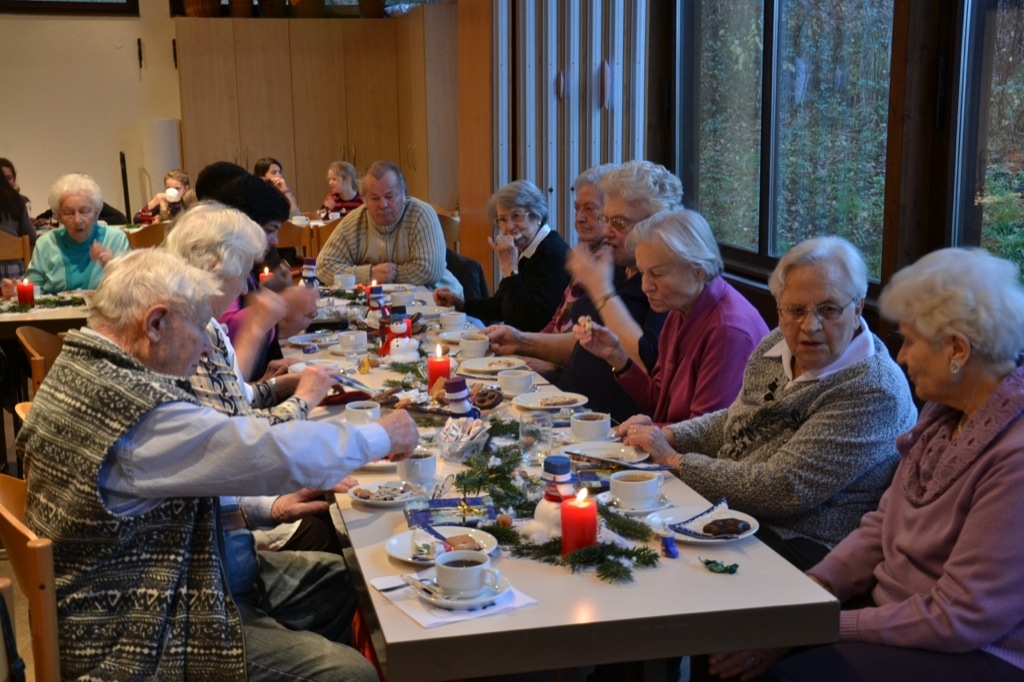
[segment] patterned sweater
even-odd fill
[[[764,357],[783,337],[778,328],[765,337],[752,354],[746,368],[741,393],[729,408],[670,426],[677,451],[684,453],[679,477],[712,502],[727,496],[730,506],[753,515],[784,538],[807,537],[830,548],[855,529],[864,514],[876,508],[897,464],[896,437],[913,426],[917,415],[907,382],[880,339],[872,335],[875,354],[820,380],[788,383],[780,357]]]
[[[227,598],[218,548],[217,503],[213,498],[180,498],[163,500],[151,510],[134,516],[111,513],[102,502],[98,481],[101,464],[114,443],[153,406],[176,401],[195,402],[184,380],[153,372],[109,342],[81,332],[70,331],[62,351],[33,402],[33,409],[17,439],[18,452],[25,457],[28,484],[27,525],[40,536],[53,540],[61,646],[62,677],[99,680],[164,679],[245,680],[243,633],[238,613]]]

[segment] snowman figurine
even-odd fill
[[[369,287],[367,291],[367,300],[369,309],[365,317],[366,325],[372,328],[380,326],[382,318],[390,317],[391,311],[384,301],[383,287],[379,285]]]
[[[414,363],[419,362],[420,358],[418,349],[419,345],[419,341],[409,337],[396,337],[390,341],[390,362]]]
[[[395,352],[397,346],[393,342],[402,339],[411,339],[412,335],[412,324],[411,320],[403,315],[399,318],[399,314],[394,314],[385,328],[384,333],[384,339],[379,352],[379,356],[383,357]]]

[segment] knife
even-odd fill
[[[377,393],[377,391],[354,379],[339,374],[331,375],[332,379],[341,384],[355,389],[363,391],[371,395]]]

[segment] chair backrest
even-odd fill
[[[439,221],[443,232],[447,248],[451,249],[457,253],[461,253],[460,234],[460,217],[438,214]]]
[[[155,222],[143,227],[126,232],[130,248],[134,250],[138,249],[156,247],[160,245],[164,241],[168,224],[163,222]]]
[[[309,226],[301,227],[296,225],[290,221],[284,221],[277,233],[278,248],[289,248],[304,249],[300,256],[301,257],[312,253],[312,230]]]
[[[30,326],[21,326],[16,329],[16,334],[28,358],[31,370],[34,396],[42,382],[62,348],[63,338],[39,328]]]
[[[32,250],[30,240],[28,236],[23,236],[17,237],[4,232],[0,232],[0,260],[13,260],[18,259],[22,260],[26,267],[31,259]]]
[[[36,679],[41,681],[60,680],[60,669],[58,626],[52,541],[40,538],[24,524],[27,488],[24,480],[0,474],[0,538],[9,557],[19,588],[28,599],[33,659]]]
[[[322,225],[315,226],[313,229],[315,234],[314,239],[314,255],[318,255],[335,229],[337,228],[341,221],[341,218],[337,218]]]
[[[459,281],[463,286],[465,300],[473,300],[486,299],[490,296],[485,273],[480,263],[473,259],[459,254],[448,248],[446,252],[446,267]]]
[[[7,578],[0,578],[0,596],[8,612],[12,636],[16,638],[15,625],[15,607],[13,597],[13,584],[11,580]],[[11,662],[14,657],[14,652],[8,652],[5,641],[0,641],[0,679],[4,682],[8,682],[12,679],[11,670]]]

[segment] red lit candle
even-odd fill
[[[451,371],[451,365],[450,358],[442,355],[441,346],[437,344],[435,357],[428,357],[427,362],[427,380],[428,390],[433,388],[435,382],[439,379],[448,379]]]
[[[261,286],[274,275],[269,271],[269,267],[265,267],[263,273],[259,273],[259,282]]]
[[[595,500],[587,499],[587,491],[584,487],[577,493],[576,497],[562,502],[561,509],[562,538],[561,543],[561,550],[563,555],[567,555],[578,549],[597,545],[597,509]]]
[[[372,307],[372,298],[376,295],[383,296],[383,288],[378,286],[377,282],[374,278],[366,289],[366,301],[368,307]]]
[[[26,279],[16,284],[17,291],[18,303],[23,305],[34,306],[34,293],[35,285]]]

